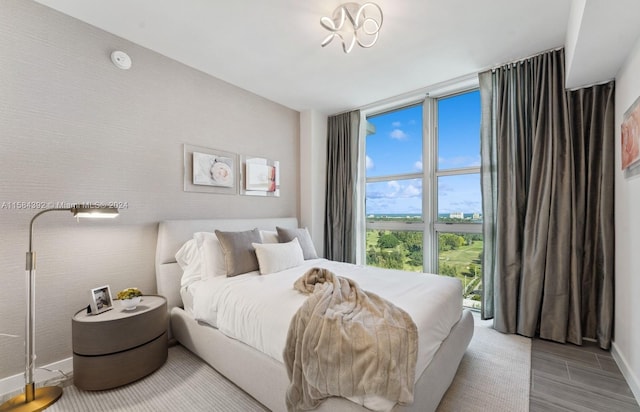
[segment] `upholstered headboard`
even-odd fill
[[[182,300],[180,294],[180,284],[182,271],[175,259],[175,254],[185,242],[192,238],[195,232],[211,232],[215,230],[230,231],[237,231],[250,230],[256,228],[263,230],[275,230],[276,226],[287,228],[298,228],[297,218],[291,217],[288,218],[220,219],[196,220],[168,220],[160,222],[158,230],[157,244],[155,264],[156,268],[156,278],[158,294],[166,297],[169,310],[176,306],[182,306]]]

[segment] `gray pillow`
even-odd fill
[[[249,272],[254,271],[259,269],[258,261],[252,243],[262,243],[260,234],[257,228],[249,231],[237,232],[223,232],[215,229],[216,235],[221,245],[224,254],[227,278]]]
[[[297,238],[299,242],[302,249],[305,260],[314,259],[318,258],[316,250],[309,233],[307,228],[289,229],[278,227],[276,227],[280,243],[284,243],[292,241],[295,238]]]

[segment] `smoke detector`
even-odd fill
[[[129,69],[132,65],[132,61],[130,57],[124,52],[120,51],[113,51],[111,54],[111,60],[115,66],[121,69],[125,70]]]

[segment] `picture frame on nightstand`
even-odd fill
[[[108,285],[103,286],[91,289],[90,294],[91,297],[90,302],[90,314],[95,315],[107,311],[113,308],[113,300],[111,295],[110,288]]]

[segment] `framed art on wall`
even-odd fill
[[[280,193],[279,170],[279,162],[263,158],[245,156],[241,156],[241,194],[256,196],[262,196],[279,197]]]
[[[90,302],[91,314],[98,314],[104,312],[113,308],[113,303],[111,295],[109,285],[103,286],[91,289],[90,294],[91,297]]]
[[[214,149],[191,145],[184,144],[183,152],[184,166],[184,191],[189,192],[231,194],[237,194],[237,155],[233,153]]]
[[[234,174],[233,169],[234,163],[232,158],[216,155],[197,152],[193,152],[192,158],[193,168],[193,185],[219,186],[224,187],[233,187],[234,183]]]
[[[621,127],[621,165],[623,170],[636,163],[640,158],[640,97],[638,97],[625,113],[623,117],[623,121]]]

